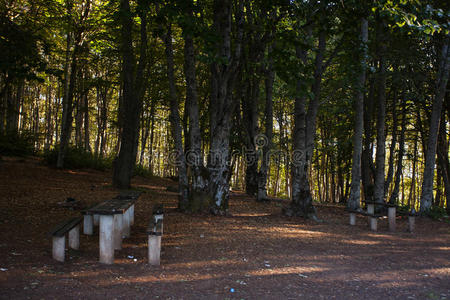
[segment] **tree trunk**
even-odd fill
[[[130,5],[129,0],[121,0],[120,5],[121,13],[120,17],[121,27],[121,38],[122,70],[123,85],[122,96],[122,105],[120,111],[121,119],[126,121],[120,122],[122,128],[119,154],[114,164],[113,185],[118,188],[129,189],[136,159],[139,131],[139,118],[142,107],[142,98],[145,91],[144,84],[144,72],[146,64],[147,38],[147,15],[145,10],[141,6],[139,13],[141,21],[140,32],[141,42],[138,68],[135,76],[135,58],[133,50],[133,43],[131,34],[133,26],[133,21],[131,17]]]
[[[188,189],[188,181],[185,156],[183,144],[181,121],[179,111],[179,104],[176,90],[174,70],[174,64],[171,29],[171,24],[169,24],[167,31],[164,37],[165,48],[165,52],[167,63],[167,74],[169,85],[170,107],[170,118],[172,132],[172,136],[174,139],[174,144],[176,155],[176,164],[178,172],[179,197],[178,206],[179,209],[184,210],[189,206]]]
[[[190,192],[190,201],[195,201],[197,196],[202,197],[207,190],[207,183],[208,177],[205,173],[206,170],[203,164],[203,154],[201,148],[201,136],[199,116],[198,94],[197,90],[196,67],[195,49],[193,35],[191,28],[186,27],[182,29],[185,43],[184,48],[184,70],[186,81],[186,101],[189,105],[189,143],[190,147],[188,153],[186,153],[187,164],[192,170],[192,188]],[[185,12],[187,18],[193,18],[193,1],[189,0]]]
[[[270,152],[272,148],[273,128],[273,86],[274,82],[275,74],[273,67],[272,51],[272,47],[270,44],[268,47],[268,61],[266,70],[265,87],[266,100],[265,103],[265,137],[263,147],[263,154],[262,158],[261,167],[258,175],[258,184],[257,201],[263,201],[267,199],[267,187],[266,187],[268,176],[270,160]],[[279,168],[278,171],[279,174]]]
[[[384,203],[385,167],[385,139],[386,141],[385,132],[386,106],[386,59],[385,55],[386,53],[385,28],[383,22],[381,22],[378,28],[379,52],[379,76],[378,80],[377,123],[377,136],[376,159],[376,170],[374,184],[374,201],[380,203]]]
[[[66,151],[71,137],[73,116],[72,114],[74,106],[73,101],[78,69],[78,57],[82,49],[83,35],[83,25],[76,29],[74,44],[74,49],[71,57],[70,70],[69,67],[69,63],[71,39],[71,33],[68,31],[67,36],[66,63],[65,70],[65,82],[63,104],[63,113],[61,124],[61,134],[57,162],[57,168],[63,168]],[[84,24],[88,17],[90,12],[90,1],[88,0],[80,17],[79,24]],[[71,23],[71,12],[72,6],[71,2],[67,1],[69,24]]]
[[[243,1],[239,2],[237,21],[237,30],[234,55],[231,54],[232,4],[231,0],[214,0],[214,22],[213,26],[219,37],[216,47],[216,55],[226,62],[220,62],[216,60],[211,64],[211,72],[210,125],[210,141],[211,141],[208,161],[209,177],[209,201],[211,212],[215,214],[222,214],[227,212],[228,208],[229,188],[229,184],[228,180],[229,176],[230,142],[231,118],[232,114],[235,110],[235,104],[232,99],[232,93],[241,55],[242,30],[243,20],[242,16],[243,8]]]
[[[439,131],[440,120],[443,103],[445,97],[447,84],[449,75],[450,63],[450,59],[449,44],[450,36],[447,35],[443,44],[439,61],[439,65],[436,86],[436,90],[433,102],[427,148],[425,152],[425,159],[424,176],[422,184],[422,191],[420,203],[420,212],[426,212],[431,208],[433,197],[433,188],[434,168],[436,160],[436,150]]]
[[[361,54],[359,70],[359,74],[357,79],[355,103],[355,118],[353,146],[352,173],[350,196],[347,205],[349,209],[358,209],[360,206],[360,192],[361,170],[362,135],[364,127],[364,122],[363,118],[364,112],[363,106],[364,94],[364,90],[366,75],[367,48],[368,34],[368,24],[367,19],[361,17]]]
[[[363,147],[361,157],[361,178],[363,187],[364,197],[365,201],[372,201],[373,197],[375,169],[373,162],[373,149],[372,145],[373,131],[373,121],[372,121],[374,112],[375,96],[375,85],[373,77],[369,77],[369,89],[368,96],[364,98],[364,122],[364,128]]]
[[[392,136],[392,140],[390,145],[388,165],[388,171],[386,180],[384,188],[384,194],[387,195],[389,191],[389,187],[392,181],[394,173],[394,160],[395,152],[397,141],[398,120],[396,108],[397,94],[395,90],[394,92],[393,107],[392,111],[393,117]]]
[[[406,105],[406,96],[404,95],[402,99],[402,119],[400,136],[399,145],[399,149],[397,163],[397,169],[395,174],[394,187],[388,203],[394,204],[398,204],[398,198],[400,183],[403,167],[403,160],[405,144],[405,135],[407,123],[406,120],[407,116]],[[392,148],[390,156],[394,157],[394,151]],[[394,126],[393,130],[396,131],[397,128]],[[395,116],[395,110],[394,113]],[[395,124],[396,125],[396,121]]]
[[[449,150],[449,143],[447,138],[446,127],[446,123],[445,112],[443,112],[441,118],[441,122],[439,131],[438,144],[438,164],[440,165],[442,177],[444,185],[445,196],[447,205],[447,211],[450,211],[450,173]],[[446,201],[441,201],[444,202]]]
[[[295,97],[294,112],[293,148],[292,163],[291,161],[292,183],[292,194],[290,207],[285,210],[284,213],[289,216],[301,216],[306,218],[315,216],[315,212],[312,203],[312,198],[308,178],[308,167],[306,159],[306,98],[305,93],[306,89],[306,85],[301,79],[297,79],[296,89],[299,94]],[[307,51],[297,46],[296,51],[296,56],[306,65]]]

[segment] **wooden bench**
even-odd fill
[[[58,261],[64,262],[65,258],[65,236],[68,232],[68,239],[70,248],[78,250],[79,248],[79,230],[82,217],[76,217],[65,221],[59,224],[51,231],[50,231],[49,235],[53,237],[53,245],[52,250],[53,258]]]
[[[150,265],[160,265],[161,240],[163,233],[163,205],[155,205],[153,209],[153,214],[151,219],[147,230],[148,238],[148,261]]]

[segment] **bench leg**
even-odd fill
[[[93,235],[93,216],[91,215],[86,214],[84,215],[83,224],[83,233],[86,235]]]
[[[356,226],[356,214],[354,213],[350,213],[350,225],[354,226],[355,224]]]
[[[367,213],[370,214],[374,214],[375,212],[375,205],[373,204],[367,204]],[[370,222],[371,217],[370,216],[368,218],[370,224]]]
[[[114,217],[114,249],[117,250],[121,250],[122,248],[122,243],[123,223],[123,214],[115,214]]]
[[[69,240],[69,247],[78,251],[80,243],[79,240],[79,230],[80,226],[78,225],[69,231],[69,236],[68,234]]]
[[[134,205],[135,204],[131,205],[129,209],[130,213],[130,225],[134,225]]]
[[[123,215],[123,231],[122,233],[124,238],[128,238],[130,235],[130,218],[131,214],[130,213],[130,209],[128,209]]]
[[[64,262],[65,258],[65,236],[61,236],[63,237],[53,237],[53,250],[52,248],[53,259],[54,259],[60,262]]]
[[[408,216],[408,230],[410,233],[414,232],[415,222],[415,217],[413,216]]]
[[[370,217],[370,229],[373,231],[377,231],[377,218],[373,217]]]
[[[100,235],[99,239],[100,247],[99,245],[100,255],[100,263],[111,264],[114,262],[114,242],[113,238],[114,228],[114,219],[113,215],[100,215]]]
[[[154,223],[155,225],[158,221],[159,220],[163,220],[163,214],[159,214],[157,215],[153,215]],[[161,223],[161,234],[163,234],[163,223]]]
[[[99,224],[99,216],[98,214],[94,214],[93,217],[93,222],[94,226],[98,226]]]
[[[396,208],[394,207],[389,207],[388,210],[389,229],[389,231],[394,232],[396,229]]]
[[[150,265],[160,265],[160,261],[161,241],[161,236],[149,235],[148,238],[148,261]]]

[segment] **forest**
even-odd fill
[[[283,210],[285,215],[317,219],[314,203],[338,203],[357,210],[364,200],[396,204],[406,210],[413,209],[424,214],[449,214],[450,184],[449,146],[450,102],[448,97],[450,21],[449,2],[426,0],[327,1],[275,0],[110,0],[8,0],[0,2],[0,155],[37,155],[56,168],[113,169],[110,180],[114,187],[128,189],[133,176],[138,175],[178,178],[178,208],[183,211],[206,211],[220,216],[228,212],[230,190],[241,190],[261,203],[276,198],[291,199]]]

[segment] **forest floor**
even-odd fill
[[[282,202],[259,203],[239,192],[233,193],[230,200],[230,216],[219,217],[203,214],[183,214],[176,211],[176,194],[165,189],[175,183],[168,179],[135,178],[132,185],[145,191],[136,205],[136,221],[130,238],[124,240],[123,249],[116,252],[115,265],[103,265],[98,262],[98,233],[91,236],[80,235],[80,251],[68,250],[65,263],[55,262],[51,256],[51,238],[46,235],[54,225],[71,216],[78,216],[80,212],[57,205],[69,196],[87,205],[113,197],[119,192],[111,186],[111,173],[88,170],[65,171],[48,168],[35,158],[23,159],[3,157],[0,163],[0,299],[7,299],[143,299],[388,299],[450,299],[450,227],[448,223],[421,218],[416,221],[416,233],[406,233],[407,220],[397,218],[397,232],[391,234],[387,229],[387,220],[381,220],[378,232],[370,232],[366,217],[358,217],[356,227],[348,226],[348,215],[341,206],[324,205],[318,206],[318,215],[324,222],[318,223],[300,218],[289,218],[281,215]],[[162,242],[161,266],[149,266],[146,262],[147,244],[146,228],[150,219],[153,203],[163,202],[165,208],[164,231]]]

